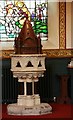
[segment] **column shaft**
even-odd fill
[[[34,96],[34,80],[32,83],[32,93]]]
[[[24,94],[26,97],[27,93],[26,82],[24,82]]]

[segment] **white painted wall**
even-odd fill
[[[67,2],[66,5],[66,49],[73,49],[73,2]]]
[[[66,5],[66,48],[71,48],[71,2],[67,2]]]
[[[46,41],[42,41],[43,49],[59,49],[59,3],[57,2],[48,2],[48,40]]]

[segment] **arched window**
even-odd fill
[[[47,40],[48,32],[47,22],[48,20],[47,21],[48,15],[48,4],[47,0],[21,0],[23,1],[19,0],[20,1],[14,0],[8,0],[4,1],[1,1],[0,4],[0,42],[2,46],[2,47],[6,49],[6,47],[9,48],[13,48],[14,44],[14,38],[18,36],[18,34],[23,26],[23,24],[27,16],[28,16],[28,18],[31,22],[35,33],[38,37],[39,34],[41,36],[41,40]]]

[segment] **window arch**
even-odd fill
[[[8,1],[10,0],[5,0],[7,1],[1,1],[0,4],[0,41],[3,47],[4,46],[9,44],[12,48],[14,44],[14,38],[18,36],[18,34],[23,26],[24,21],[28,15],[28,19],[31,20],[32,25],[36,35],[38,36],[40,34],[42,40],[47,40],[48,30],[47,26],[48,10],[48,4],[47,0],[24,0],[20,1],[12,0]]]

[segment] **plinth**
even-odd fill
[[[13,104],[10,104],[7,106],[8,114],[15,115],[37,115],[51,113],[52,109],[52,108],[49,104],[45,103],[40,103],[40,97],[38,93],[37,92],[37,87],[38,87],[36,83],[38,83],[39,77],[43,77],[43,74],[45,70],[45,54],[25,54],[27,55],[23,54],[24,55],[19,54],[15,54],[13,55],[12,56],[11,63],[12,67],[11,65],[11,71],[13,72],[13,76],[16,77],[18,77],[18,82],[23,82],[24,86],[23,89],[24,87],[23,95],[18,95],[17,103]]]

